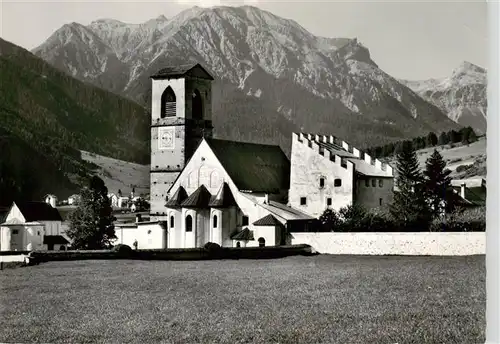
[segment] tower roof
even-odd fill
[[[224,182],[218,192],[216,196],[210,201],[209,205],[210,207],[219,208],[225,208],[233,206],[237,206],[237,204],[228,184]]]
[[[204,79],[213,80],[215,79],[198,63],[190,63],[188,64],[176,65],[170,66],[166,66],[150,77],[153,79],[164,79],[179,78],[187,76],[191,76]]]
[[[171,198],[166,202],[165,206],[171,208],[177,208],[181,207],[183,201],[187,199],[188,195],[186,191],[183,186],[180,186]]]
[[[209,191],[208,191],[204,185],[201,185],[198,189],[193,192],[189,197],[182,202],[181,206],[185,208],[209,208],[209,206],[212,196]]]

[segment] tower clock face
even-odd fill
[[[174,147],[174,132],[175,128],[159,128],[158,143],[159,141],[159,149],[165,150],[166,149],[173,149]]]

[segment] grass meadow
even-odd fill
[[[383,257],[318,255],[311,257],[300,256],[271,260],[183,261],[133,261],[124,260],[48,262],[37,266],[0,271],[0,342],[47,343],[332,343],[350,344],[385,343],[390,344],[485,343],[485,256],[455,257]]]

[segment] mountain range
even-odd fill
[[[475,129],[478,133],[485,134],[487,126],[487,75],[486,70],[469,62],[466,61],[454,69],[449,77],[438,79],[432,79],[421,81],[413,81],[401,80],[401,82],[409,87],[426,100],[436,105],[454,121],[464,126],[470,126]]]
[[[31,52],[0,39],[0,144],[3,156],[0,172],[2,194],[34,199],[51,192],[63,197],[76,190],[84,177],[96,167],[81,158],[80,150],[142,164],[149,164],[149,117],[151,81],[148,77],[169,64],[201,63],[215,78],[212,98],[214,133],[218,138],[278,144],[289,154],[292,130],[335,135],[361,148],[436,132],[459,128],[463,124],[485,128],[486,86],[486,71],[469,63],[460,66],[446,79],[415,82],[395,79],[379,68],[367,48],[355,38],[328,38],[315,36],[295,22],[251,6],[192,8],[170,19],[160,16],[141,24],[130,24],[111,19],[99,19],[87,25],[72,23],[64,25]],[[22,157],[31,157],[24,163]]]
[[[189,62],[200,63],[215,77],[213,100],[213,118],[216,136],[220,138],[280,144],[285,151],[289,150],[291,130],[324,133],[339,136],[361,147],[371,146],[375,140],[379,143],[458,128],[458,124],[449,119],[442,109],[422,97],[400,81],[381,70],[371,58],[369,50],[355,38],[328,38],[315,36],[294,21],[282,18],[252,6],[208,8],[193,7],[170,19],[160,16],[141,24],[130,24],[111,19],[96,20],[87,25],[72,23],[64,25],[32,52],[57,68],[79,79],[132,99],[149,109],[151,83],[149,76],[166,66]]]
[[[94,86],[82,82],[55,68],[26,50],[0,38],[0,145],[1,149],[0,170],[0,205],[7,205],[15,199],[27,199],[38,200],[48,193],[54,193],[60,197],[66,197],[78,190],[82,182],[96,167],[81,159],[81,148],[94,152],[144,164],[149,162],[149,119],[143,108],[134,102]]]

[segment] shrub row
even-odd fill
[[[132,250],[128,245],[120,245],[110,250],[83,251],[34,251],[29,254],[34,264],[50,261],[85,260],[112,259],[162,260],[198,260],[221,259],[264,259],[279,258],[296,255],[312,255],[314,250],[308,245],[298,245],[274,247],[231,248],[220,247],[216,244],[210,243],[209,247],[184,249],[168,249]]]
[[[325,211],[320,220],[321,224],[318,227],[317,231],[326,232],[417,232],[484,232],[486,229],[486,218],[485,207],[467,209],[461,212],[449,215],[442,219],[437,219],[430,223],[418,223],[418,222],[402,225],[395,222],[386,214],[382,212],[370,212],[358,207],[351,206],[342,209],[338,212],[331,210]]]

